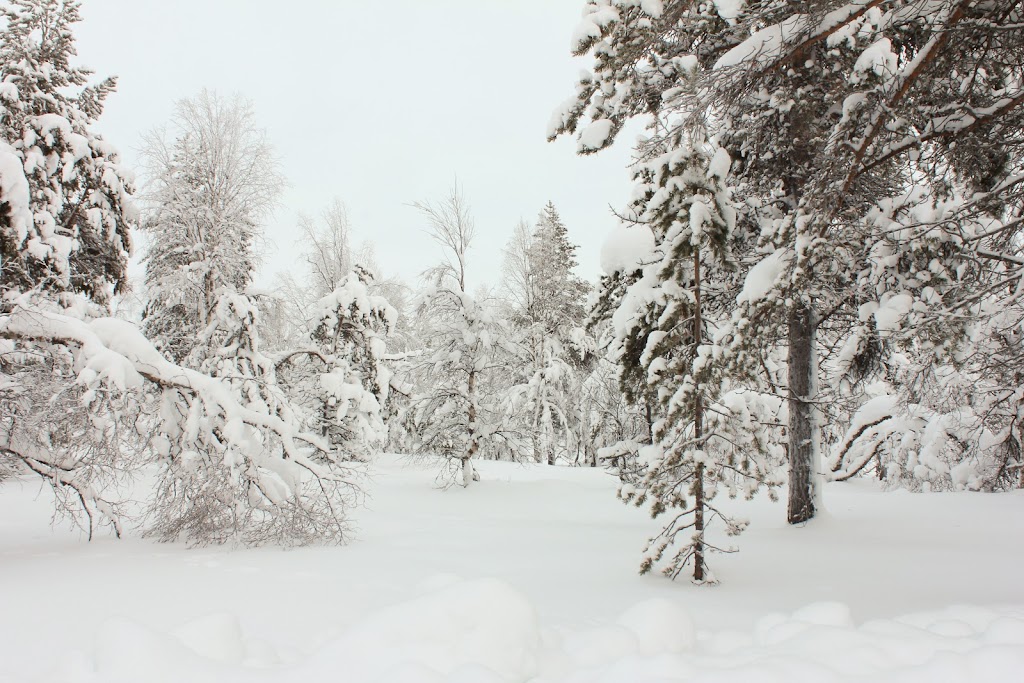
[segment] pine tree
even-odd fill
[[[519,431],[529,433],[533,460],[554,465],[559,450],[569,455],[570,441],[580,422],[579,408],[573,397],[580,384],[581,358],[572,358],[572,335],[582,326],[585,315],[584,301],[590,286],[574,274],[576,246],[569,241],[567,229],[553,204],[549,202],[542,211],[533,230],[524,223],[519,225],[505,251],[505,280],[510,319],[515,327],[523,361],[518,377],[514,378],[516,399],[513,411],[519,418]]]
[[[51,296],[64,292],[83,294],[101,305],[126,289],[126,268],[131,245],[129,230],[136,220],[130,200],[134,190],[116,151],[91,128],[102,112],[106,97],[116,89],[116,79],[112,78],[87,86],[90,70],[71,65],[76,52],[72,26],[80,20],[79,2],[72,0],[14,0],[0,9],[4,25],[0,33],[0,150],[4,191],[0,228],[0,294],[8,297],[31,289]]]
[[[578,263],[576,257],[577,246],[570,242],[568,232],[553,203],[549,202],[538,217],[529,249],[530,282],[535,292],[531,306],[523,312],[529,325],[539,325],[542,332],[546,335],[555,337],[561,341],[567,340],[572,329],[580,325],[585,315],[585,300],[590,288],[588,284],[582,280],[573,272]]]
[[[966,316],[958,315],[946,334],[939,332],[950,310],[962,309],[1005,276],[1017,257],[1007,252],[1019,210],[1015,177],[1019,147],[1021,41],[1012,29],[1021,12],[1016,3],[939,2],[928,5],[830,2],[780,3],[635,3],[595,0],[587,6],[576,51],[594,54],[596,72],[580,81],[577,93],[553,122],[552,135],[579,129],[580,151],[586,154],[607,146],[630,117],[674,113],[679,120],[708,121],[735,161],[734,174],[749,217],[760,224],[760,255],[721,342],[736,375],[751,375],[765,358],[764,348],[785,340],[791,472],[788,517],[793,523],[808,520],[815,512],[820,433],[819,352],[859,328],[843,366],[875,370],[892,343],[879,341],[888,331],[864,324],[863,312],[877,306],[883,311],[883,329],[892,317],[924,336],[926,349],[947,353],[964,337]],[[986,231],[981,225],[993,219],[1008,227]],[[982,244],[996,237],[997,248]]]
[[[636,354],[636,365],[622,373],[656,401],[651,446],[611,449],[616,453],[636,456],[636,465],[626,468],[621,497],[638,505],[649,503],[653,517],[674,510],[668,525],[649,543],[642,569],[645,573],[665,559],[664,573],[674,577],[692,563],[694,582],[714,582],[707,566],[707,553],[723,549],[707,540],[706,525],[714,517],[725,521],[727,533],[738,534],[745,525],[723,513],[713,501],[722,485],[734,496],[741,492],[750,497],[761,485],[775,486],[774,464],[762,424],[772,411],[755,393],[735,389],[714,359],[713,335],[717,333],[738,287],[731,248],[743,239],[736,222],[736,212],[725,182],[731,162],[726,152],[706,140],[703,129],[674,129],[668,137],[654,137],[645,144],[635,172],[636,187],[630,215],[637,225],[625,231],[649,230],[654,236],[654,250],[618,296],[612,317],[618,352]]]
[[[384,362],[387,336],[397,320],[397,313],[384,298],[369,294],[372,278],[366,271],[358,270],[342,280],[335,290],[320,300],[315,307],[316,325],[309,338],[316,353],[302,354],[310,364],[312,386],[298,400],[311,404],[312,425],[331,446],[340,460],[366,460],[386,439],[386,428],[383,421],[383,407],[389,395],[391,372]]]

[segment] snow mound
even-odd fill
[[[180,643],[194,652],[209,659],[226,663],[242,663],[246,656],[246,648],[238,618],[228,613],[216,613],[190,622],[177,629],[172,633]]]
[[[663,653],[676,653],[691,650],[696,642],[696,629],[689,615],[672,601],[661,599],[651,599],[635,605],[620,616],[617,622],[636,635],[641,655],[651,656]]]
[[[526,680],[537,674],[540,637],[536,614],[531,604],[508,584],[495,579],[482,579],[458,583],[379,612],[365,620],[338,641],[317,655],[311,665],[307,680],[322,680],[322,674],[344,671],[346,680],[391,683],[405,676],[408,680],[485,681]]]
[[[460,581],[446,588],[382,610],[351,627],[348,632],[309,658],[286,667],[257,666],[241,657],[254,646],[246,644],[236,619],[223,613],[199,619],[166,635],[126,619],[107,620],[98,632],[93,658],[78,652],[38,681],[88,680],[115,683],[134,681],[295,681],[344,680],[353,683],[579,683],[597,681],[604,683],[747,682],[810,683],[856,681],[923,683],[966,681],[980,683],[1015,680],[1024,663],[1024,608],[996,610],[964,606],[855,625],[848,605],[835,602],[815,603],[789,614],[777,613],[762,618],[751,632],[697,633],[689,616],[673,600],[646,600],[625,611],[615,623],[560,634],[547,629],[542,639],[533,606],[502,580]]]

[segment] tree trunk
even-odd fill
[[[705,549],[703,540],[705,525],[704,466],[701,461],[695,468],[695,478],[692,490],[694,497],[694,582],[701,582],[705,581]],[[694,252],[694,288],[693,345],[692,364],[696,361],[702,337],[700,249]],[[703,398],[698,385],[694,403],[694,433],[695,447],[703,450],[703,446],[700,442],[703,436]]]
[[[546,406],[544,413],[544,425],[545,429],[544,440],[544,446],[547,463],[550,467],[555,464],[556,454],[556,439],[554,425],[551,414],[550,407]]]
[[[203,282],[204,287],[203,296],[204,300],[201,321],[204,327],[209,325],[211,321],[216,303],[214,280],[212,271],[207,270]]]
[[[469,401],[468,412],[468,429],[469,441],[466,453],[462,458],[462,485],[467,488],[472,481],[478,481],[479,477],[475,472],[471,460],[479,448],[477,429],[476,386],[476,369],[470,369],[467,384],[467,393]]]
[[[462,486],[467,488],[472,481],[478,481],[479,477],[476,473],[473,466],[471,457],[466,456],[462,460]]]
[[[788,382],[789,386],[788,403],[789,415],[788,432],[789,485],[788,508],[788,523],[795,524],[805,522],[815,516],[815,478],[818,464],[815,460],[817,451],[815,422],[814,393],[816,371],[814,353],[816,326],[814,310],[801,303],[796,303],[790,311],[788,325]]]

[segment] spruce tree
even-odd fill
[[[117,87],[114,77],[89,86],[90,70],[71,64],[76,54],[73,26],[81,19],[77,0],[14,0],[0,8],[4,25],[0,32],[0,150],[5,199],[0,207],[0,293],[8,297],[32,290],[51,296],[65,292],[81,294],[98,303],[107,304],[112,296],[127,290],[126,270],[131,244],[129,230],[134,225],[133,186],[117,152],[92,129],[108,97]]]
[[[523,364],[513,381],[516,385],[513,411],[520,433],[528,433],[533,460],[554,465],[560,450],[568,457],[572,439],[582,421],[576,396],[581,381],[582,357],[575,350],[573,336],[582,326],[585,315],[584,302],[590,286],[573,272],[577,262],[575,254],[577,247],[570,242],[567,229],[553,204],[549,202],[542,211],[533,230],[521,223],[505,251],[505,280],[510,309],[509,317],[514,326]]]

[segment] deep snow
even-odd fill
[[[0,681],[56,683],[66,681],[376,681],[387,682],[594,681],[632,683],[680,681],[1010,681],[1024,669],[1023,494],[882,494],[867,480],[827,486],[825,517],[801,529],[784,524],[784,506],[764,499],[735,505],[753,524],[738,540],[739,554],[710,558],[721,585],[707,588],[636,573],[641,545],[653,522],[614,499],[615,480],[604,471],[480,462],[483,481],[467,490],[433,488],[434,470],[388,455],[375,467],[366,508],[358,513],[359,537],[347,547],[240,550],[159,545],[135,538],[84,540],[79,532],[49,525],[49,494],[30,478],[0,487]]]

